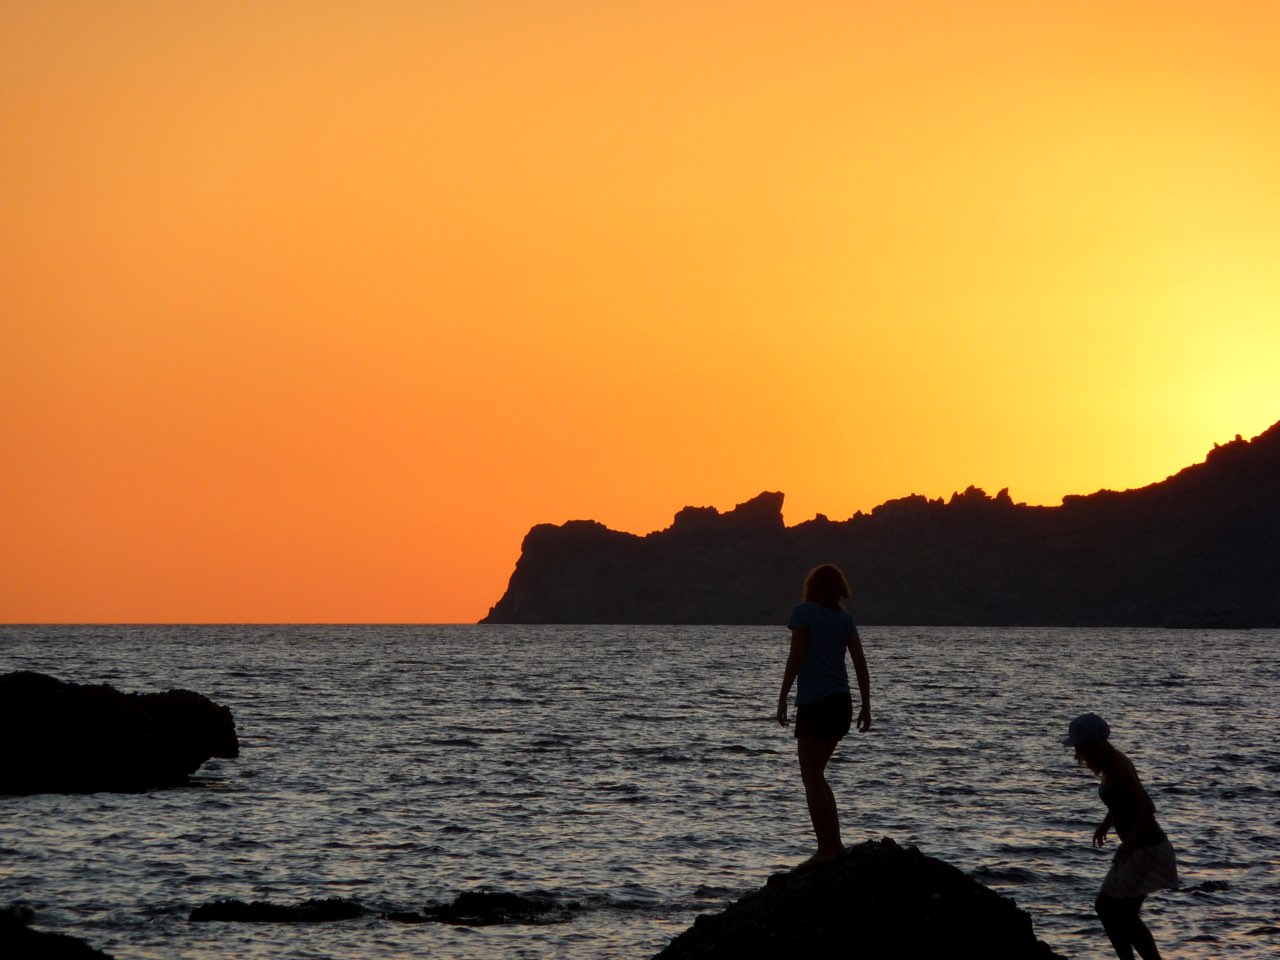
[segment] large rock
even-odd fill
[[[102,791],[136,791],[187,784],[190,776],[210,757],[236,758],[240,750],[231,711],[192,691],[178,690],[148,694],[125,694],[107,685],[79,685],[34,672],[0,674],[0,728],[6,735],[0,765],[0,794],[83,793]]]
[[[950,865],[922,854],[914,846],[904,850],[888,838],[851,847],[839,861],[795,873],[775,876],[765,887],[744,897],[719,914],[702,916],[656,957],[662,960],[789,960],[801,957],[855,957],[859,960],[900,960],[913,957],[953,960],[1062,960],[1035,936],[1030,917],[1014,904]]]

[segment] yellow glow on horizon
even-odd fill
[[[912,492],[941,497],[973,484],[1032,503],[1156,482],[1238,433],[1251,438],[1280,418],[1280,131],[1274,49],[1280,6],[1268,2],[1080,4],[797,4],[451,2],[52,5],[21,0],[0,7],[0,216],[1,581],[0,620],[473,620],[500,596],[528,526],[586,516],[636,533],[661,528],[686,503],[727,509],[765,489],[784,490],[788,523],[823,513],[838,519]]]

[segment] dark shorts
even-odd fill
[[[795,737],[807,736],[829,741],[837,741],[844,737],[850,730],[853,718],[852,698],[850,693],[838,693],[809,704],[797,705],[794,732]]]

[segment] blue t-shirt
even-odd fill
[[[812,703],[833,694],[850,692],[845,656],[849,639],[858,636],[857,628],[851,615],[843,609],[832,609],[811,601],[805,601],[794,607],[788,624],[790,628],[807,628],[808,632],[803,659],[798,673],[796,705]]]

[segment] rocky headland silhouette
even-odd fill
[[[890,625],[1280,627],[1280,422],[1250,441],[1238,437],[1214,448],[1203,462],[1143,488],[1066,497],[1056,508],[1015,503],[1006,489],[993,496],[973,486],[945,501],[915,495],[891,501],[842,521],[819,516],[788,528],[782,520],[783,493],[765,492],[725,513],[710,507],[685,507],[669,528],[642,536],[620,532],[588,519],[532,527],[506,591],[481,623],[756,624],[785,622],[805,572],[818,561],[841,565],[854,585],[853,610],[861,623]]]

